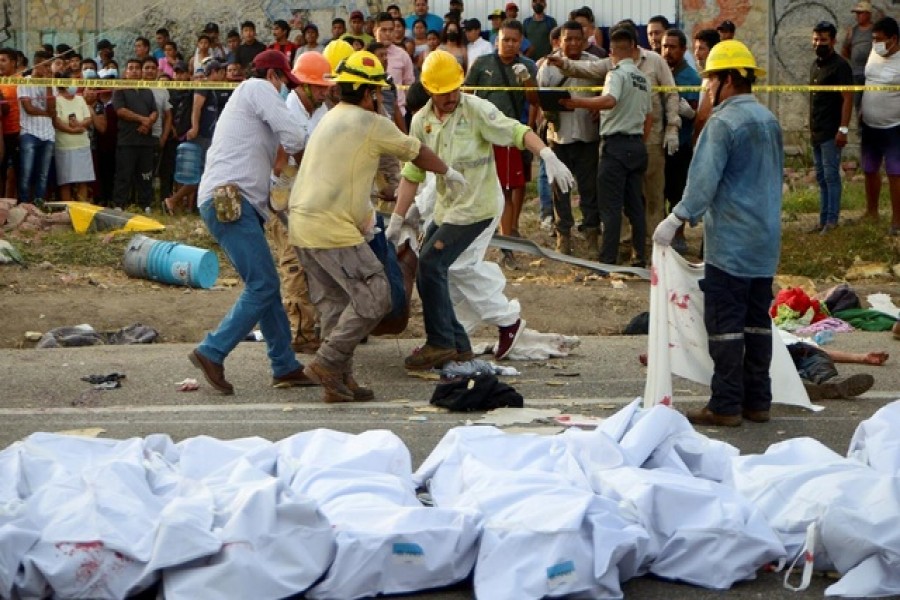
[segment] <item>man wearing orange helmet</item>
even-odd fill
[[[317,332],[318,318],[315,308],[309,297],[309,292],[305,273],[295,250],[288,240],[286,193],[279,203],[279,196],[273,193],[271,202],[279,217],[268,221],[281,281],[282,299],[293,333],[291,345],[295,352],[312,354],[319,348],[320,340]],[[327,59],[320,53],[311,51],[301,54],[296,60],[292,71],[300,83],[286,101],[287,108],[303,125],[307,136],[311,135],[317,125],[328,109],[324,103],[334,85],[331,75],[331,67]],[[285,179],[279,182],[280,186],[288,192],[297,171],[297,166],[292,157],[279,175]]]
[[[420,251],[417,289],[423,304],[426,344],[404,360],[408,370],[425,370],[441,367],[451,360],[472,360],[472,348],[466,331],[456,315],[448,283],[450,266],[471,246],[481,240],[485,243],[476,262],[482,261],[490,234],[484,237],[484,231],[496,229],[504,204],[503,191],[497,178],[492,145],[531,150],[545,161],[548,178],[566,193],[575,183],[570,171],[527,125],[504,115],[492,102],[459,91],[465,79],[461,66],[451,53],[435,49],[423,63],[421,83],[432,99],[411,119],[411,135],[430,147],[439,148],[442,159],[465,176],[469,188],[459,193],[447,177],[438,180],[433,222],[426,232]],[[425,178],[425,171],[413,163],[407,163],[402,171],[397,203],[386,232],[388,239],[397,244],[401,229],[419,185]],[[495,303],[505,301],[505,297],[484,297],[484,290],[495,288],[495,282],[479,280],[473,268],[472,275],[464,284],[475,288],[467,297],[479,299],[483,304],[472,308],[486,321]],[[500,327],[500,339],[495,351],[497,358],[505,358],[524,328],[524,322],[518,317],[511,323],[493,323]]]
[[[365,239],[374,233],[375,213],[370,201],[370,195],[380,156],[386,154],[411,162],[421,169],[443,174],[445,179],[465,185],[465,179],[441,160],[429,147],[399,131],[393,123],[377,111],[376,90],[386,85],[386,74],[378,58],[368,51],[357,51],[338,64],[335,81],[340,88],[341,102],[323,117],[309,141],[298,174],[299,185],[294,186],[290,199],[290,241],[298,249],[307,277],[310,292],[320,316],[322,343],[305,372],[310,379],[323,386],[325,403],[372,401],[375,393],[355,382],[352,372],[355,348],[391,309],[390,287],[382,264]]]

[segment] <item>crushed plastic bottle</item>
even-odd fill
[[[824,330],[816,333],[813,337],[813,339],[818,346],[823,346],[833,341],[834,337],[834,332],[829,330]]]

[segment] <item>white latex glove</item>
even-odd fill
[[[405,224],[409,226],[415,230],[419,229],[421,225],[421,214],[417,204],[412,203],[409,208],[406,214],[405,219]]]
[[[685,98],[680,98],[679,105],[679,116],[686,119],[694,119],[696,115],[696,112]]]
[[[568,168],[555,154],[550,147],[546,147],[540,151],[540,157],[544,162],[545,169],[549,183],[556,184],[562,193],[566,193],[573,188],[575,181],[574,177]]]
[[[523,84],[531,79],[531,75],[525,64],[517,63],[512,66],[512,69],[515,74],[516,79],[518,83]]]
[[[449,166],[446,173],[442,175],[446,188],[447,197],[452,201],[462,196],[468,186],[468,183],[464,176],[458,171]]]
[[[672,241],[680,227],[683,225],[683,221],[677,217],[674,213],[670,213],[657,227],[654,232],[652,238],[653,242],[660,246],[670,246]]]
[[[671,156],[677,153],[679,149],[679,133],[678,128],[669,126],[666,130],[664,142],[664,146],[669,156]]]
[[[395,247],[399,242],[401,231],[405,218],[397,213],[392,213],[387,227],[385,230],[385,236]]]

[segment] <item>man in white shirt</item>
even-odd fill
[[[464,29],[467,42],[466,50],[467,64],[472,65],[478,57],[493,53],[493,48],[490,43],[481,36],[481,24],[478,19],[473,18],[464,22]]]
[[[410,86],[415,80],[414,66],[408,53],[400,46],[394,45],[394,20],[389,13],[383,12],[378,14],[375,26],[375,35],[376,41],[384,45],[387,50],[387,63],[386,72],[397,86]],[[406,94],[404,90],[398,87],[397,92],[397,103],[400,108],[401,115],[406,115]]]
[[[306,137],[301,124],[287,109],[284,99],[299,83],[283,53],[275,50],[265,50],[253,57],[251,78],[241,83],[231,96],[217,123],[198,192],[198,208],[208,229],[229,258],[244,283],[243,292],[215,330],[188,356],[213,388],[226,395],[234,394],[234,388],[224,377],[224,359],[258,324],[264,337],[273,373],[272,386],[280,388],[313,384],[303,373],[303,369],[290,346],[290,325],[281,302],[278,275],[262,226],[271,214],[268,207],[270,178],[279,144],[290,154],[297,154],[303,149]]]
[[[21,164],[18,199],[19,203],[27,203],[33,199],[35,204],[40,205],[45,198],[48,184],[49,169],[54,154],[55,134],[53,119],[56,113],[55,98],[51,88],[23,86],[18,88],[17,95],[21,106],[20,115],[20,158]],[[39,78],[50,77],[50,68],[51,54],[39,49],[34,55],[32,77]],[[30,195],[33,182],[34,196]]]

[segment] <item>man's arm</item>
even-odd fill
[[[611,63],[609,59],[591,60],[572,60],[566,57],[560,56],[548,55],[546,63],[555,66],[561,70],[563,74],[569,77],[598,80],[602,82],[611,68]]]
[[[681,126],[681,118],[679,112],[680,97],[677,91],[665,92],[663,96],[666,127],[674,127],[679,130]],[[666,62],[661,59],[656,64],[657,79],[662,86],[668,86],[675,87],[676,84],[673,75]]]
[[[206,95],[202,93],[196,93],[195,91],[193,101],[191,119],[191,127],[185,136],[187,140],[192,140],[198,137],[202,110],[206,100]]]
[[[20,104],[23,110],[28,114],[34,116],[45,116],[53,118],[55,117],[55,109],[53,114],[51,114],[49,104],[47,109],[42,109],[34,105],[30,96],[22,96],[20,99]]]

